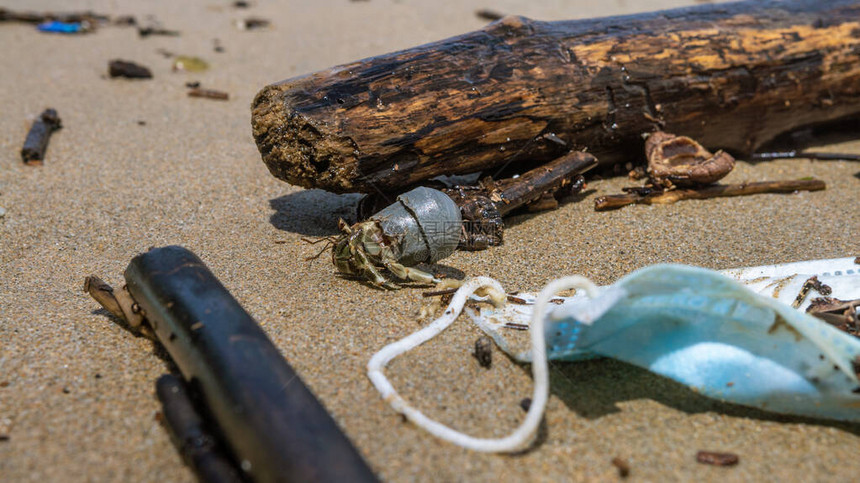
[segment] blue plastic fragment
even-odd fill
[[[37,26],[38,30],[42,32],[51,33],[73,34],[84,33],[86,29],[85,25],[80,22],[76,22],[72,23],[68,22],[52,21],[48,21]]]

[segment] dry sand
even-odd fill
[[[265,84],[345,62],[474,30],[485,24],[472,13],[492,2],[387,0],[258,1],[251,10],[234,10],[226,0],[200,2],[92,0],[79,2],[8,0],[3,5],[14,9],[89,9],[110,14],[153,15],[183,36],[140,38],[133,29],[110,27],[88,36],[43,35],[26,25],[0,25],[0,205],[8,211],[0,223],[0,429],[0,478],[7,480],[192,480],[155,416],[160,407],[153,392],[155,379],[170,369],[148,340],[136,338],[111,321],[81,289],[84,276],[94,272],[117,285],[130,258],[149,247],[180,243],[198,254],[264,328],[376,470],[385,480],[603,480],[617,478],[610,461],[616,455],[630,462],[633,478],[644,480],[855,480],[860,471],[860,426],[781,417],[711,401],[675,383],[613,360],[553,365],[551,395],[540,445],[518,456],[475,454],[438,441],[405,422],[380,400],[365,376],[364,366],[374,350],[419,328],[420,288],[385,293],[336,277],[328,262],[302,260],[313,251],[299,239],[335,233],[337,218],[349,216],[356,198],[298,189],[272,178],[262,163],[250,134],[249,102]],[[844,162],[783,161],[739,166],[728,181],[819,177],[829,184],[824,192],[687,202],[671,206],[633,207],[610,213],[593,213],[592,198],[630,183],[622,178],[589,183],[590,194],[549,213],[511,219],[504,246],[479,253],[456,253],[443,264],[467,275],[493,275],[509,290],[535,290],[554,277],[578,272],[605,284],[638,267],[668,261],[723,268],[860,254],[859,164]],[[530,372],[498,355],[491,370],[480,369],[470,353],[477,330],[462,321],[437,340],[394,362],[388,371],[396,386],[431,415],[475,435],[504,435],[523,418],[518,402],[532,392]],[[577,18],[682,5],[692,1],[495,1],[493,9],[543,19]],[[31,120],[47,106],[57,107],[65,127],[53,137],[44,167],[23,166],[18,154]],[[106,62],[115,57],[150,65],[156,78],[148,81],[106,80]],[[157,49],[207,58],[213,68],[202,74],[174,73]],[[698,448],[740,453],[741,465],[725,470],[695,463]],[[187,98],[184,83],[194,80],[232,94],[228,102]],[[249,15],[271,18],[272,29],[240,33],[230,22]],[[822,149],[860,153],[860,143],[826,144]],[[227,52],[213,53],[214,38],[219,38]]]

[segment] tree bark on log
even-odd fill
[[[509,17],[462,36],[352,63],[264,87],[252,104],[252,130],[262,157],[273,175],[292,184],[338,192],[396,191],[438,175],[470,173],[507,166],[528,168],[573,149],[590,151],[605,165],[641,158],[642,134],[659,129],[693,138],[709,149],[747,155],[779,134],[803,126],[860,115],[860,2],[845,0],[766,0],[702,6],[644,14],[588,20],[545,22]]]

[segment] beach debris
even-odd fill
[[[480,9],[476,11],[475,10],[475,14],[478,18],[489,21],[494,21],[502,19],[505,15],[489,9]]]
[[[199,72],[203,72],[209,69],[209,63],[199,57],[187,56],[175,56],[172,67],[173,71]]]
[[[502,216],[539,201],[546,210],[549,197],[557,207],[554,196],[578,192],[584,187],[581,174],[596,166],[598,160],[588,153],[574,151],[547,164],[510,178],[498,180],[486,177],[475,186],[456,186],[439,190],[426,187],[420,187],[397,197],[397,201],[373,214],[385,196],[365,196],[358,205],[358,218],[364,220],[351,226],[339,220],[340,236],[305,241],[310,243],[327,242],[322,250],[310,259],[318,258],[329,247],[332,252],[332,262],[341,274],[363,278],[379,288],[396,289],[400,286],[382,275],[376,267],[384,267],[399,280],[438,284],[439,279],[421,270],[410,268],[420,263],[434,263],[450,255],[455,249],[478,250],[501,244],[503,240]]]
[[[809,292],[813,290],[824,296],[830,295],[832,293],[832,289],[828,285],[821,283],[817,276],[813,276],[804,282],[804,283],[794,302],[791,304],[793,308],[798,308],[805,300]]]
[[[152,73],[147,67],[128,61],[116,59],[109,62],[109,76],[112,78],[121,77],[133,79],[149,79],[153,77]]]
[[[713,154],[691,138],[659,131],[650,134],[645,143],[645,151],[648,162],[647,173],[653,185],[666,189],[671,189],[675,187],[687,187],[704,185],[713,183],[723,178],[734,168],[735,160],[731,155],[722,151]]]
[[[0,219],[4,218],[6,214],[7,210],[4,207],[0,206]]]
[[[166,29],[159,26],[153,25],[141,27],[138,28],[138,33],[140,37],[145,38],[151,36],[168,36],[173,37],[182,35],[179,31]]]
[[[526,206],[530,211],[552,209],[558,206],[556,198],[580,192],[585,186],[582,174],[597,166],[597,159],[588,153],[577,151],[572,151],[546,164],[512,177],[498,180],[488,176],[481,179],[476,184],[439,186],[440,190],[450,197],[459,208],[462,220],[458,248],[462,250],[481,250],[502,244],[504,225],[502,217]],[[358,205],[357,216],[360,220],[366,219],[384,206],[388,199],[384,194],[363,196]]]
[[[756,161],[762,161],[782,159],[806,159],[832,161],[860,161],[860,154],[836,153],[823,152],[803,151],[789,150],[791,151],[773,152],[764,152],[756,153],[751,156],[751,160]]]
[[[800,191],[818,191],[826,189],[826,182],[816,179],[797,179],[799,180],[755,182],[736,184],[715,184],[695,189],[691,188],[680,188],[667,191],[657,188],[623,188],[626,194],[601,196],[595,199],[595,211],[606,211],[616,209],[633,204],[669,204],[684,200],[742,196],[767,193],[794,193]]]
[[[188,90],[188,97],[194,97],[205,98],[217,100],[229,100],[229,94],[225,92],[212,89],[207,89],[196,87]]]
[[[233,7],[238,9],[245,8],[250,8],[251,6],[251,2],[243,0],[237,0],[232,3]]]
[[[548,22],[510,16],[474,32],[338,66],[268,85],[257,94],[252,105],[252,129],[261,157],[273,175],[291,184],[335,192],[396,193],[443,176],[498,172],[501,167],[528,169],[575,148],[593,153],[605,167],[626,165],[645,134],[661,129],[688,136],[707,148],[720,147],[731,153],[754,153],[781,134],[811,125],[842,121],[860,114],[860,99],[855,90],[860,80],[860,58],[851,49],[860,47],[860,39],[843,26],[860,20],[853,0],[833,0],[826,2],[739,2],[628,16]],[[824,48],[833,57],[811,74],[796,59],[820,57]],[[726,57],[725,38],[745,38],[738,58]],[[768,45],[788,32],[778,53]],[[505,39],[506,49],[495,48],[498,39]],[[384,87],[379,84],[379,72],[386,72]],[[607,63],[607,51],[617,57]],[[806,34],[810,24],[820,27]],[[426,99],[435,99],[429,110]]]
[[[57,22],[71,24],[88,24],[91,28],[98,24],[107,22],[111,19],[106,15],[98,14],[90,11],[78,12],[57,13],[51,12],[20,12],[14,11],[4,8],[0,8],[0,22],[15,22],[35,24],[43,24],[56,21]]]
[[[94,28],[87,22],[63,22],[54,20],[39,24],[37,28],[40,32],[49,33],[74,34],[78,34],[91,32]]]
[[[184,379],[196,383],[185,387],[195,393],[189,398],[204,407],[198,414],[210,418],[206,428],[216,428],[246,478],[256,481],[350,481],[375,482],[376,478],[360,455],[324,408],[284,358],[262,329],[199,258],[184,247],[171,246],[152,249],[133,258],[125,272],[126,287],[117,291],[103,285],[97,277],[90,277],[86,284],[102,306],[119,318],[130,312],[143,318],[141,324],[149,327],[180,370]],[[177,435],[185,435],[197,425],[197,416],[187,413],[176,419],[172,411],[190,409],[187,404],[180,407],[165,405],[164,419]],[[185,404],[171,396],[182,396],[174,380],[162,380],[160,398],[168,397],[171,403]],[[128,293],[132,303],[127,312],[123,300],[110,301],[110,295]],[[205,438],[191,444],[206,444]],[[230,481],[218,478],[209,481]],[[192,464],[201,460],[190,458]]]
[[[474,349],[474,355],[481,367],[487,368],[491,367],[492,361],[493,342],[488,336],[481,336],[476,339]]]
[[[221,39],[216,38],[214,39],[213,40],[213,50],[217,53],[224,53],[225,49],[222,44],[220,40]]]
[[[611,461],[612,465],[616,467],[618,471],[619,477],[623,479],[628,477],[630,474],[630,465],[626,460],[619,457],[614,457]]]
[[[256,17],[247,17],[249,18],[235,20],[234,25],[240,30],[256,30],[266,28],[270,26],[271,22],[267,19]]]
[[[131,15],[122,15],[124,16],[119,16],[113,19],[111,22],[113,25],[120,26],[132,27],[137,25],[137,21],[135,17]]]
[[[826,322],[843,331],[856,337],[860,337],[860,298],[852,300],[842,300],[830,297],[820,297],[812,299],[806,310],[806,312]]]
[[[635,271],[608,287],[598,287],[582,276],[569,276],[549,283],[538,295],[518,294],[530,304],[506,304],[506,295],[499,282],[481,276],[464,281],[442,316],[422,329],[379,350],[368,363],[368,377],[392,408],[435,436],[475,451],[507,452],[520,450],[531,441],[543,416],[549,389],[548,360],[577,361],[599,356],[615,358],[680,382],[711,398],[777,413],[845,421],[860,421],[856,407],[860,397],[860,340],[790,306],[797,292],[788,287],[800,286],[814,274],[840,296],[860,298],[860,275],[849,258],[725,270],[721,272],[681,265],[656,265]],[[455,321],[470,299],[479,305],[469,309],[470,318],[513,360],[531,364],[535,384],[532,404],[523,422],[511,435],[496,440],[471,437],[428,418],[399,395],[382,372],[392,359],[433,338]],[[520,350],[502,333],[507,322],[529,325],[530,349]],[[560,305],[551,304],[556,293],[573,288],[577,291]]]
[[[739,462],[739,457],[737,454],[725,452],[698,451],[696,455],[696,462],[716,466],[736,466]]]
[[[522,410],[528,412],[530,408],[532,403],[532,399],[527,397],[522,399],[519,404]]]
[[[420,263],[434,263],[452,254],[458,245],[462,223],[459,209],[449,197],[440,191],[423,187],[419,187],[397,197],[396,201],[367,220],[351,226],[339,219],[340,236],[323,238],[309,243],[326,242],[326,246],[314,258],[331,246],[332,262],[341,274],[362,278],[378,288],[399,289],[399,285],[383,275],[378,268],[384,268],[398,280],[425,283],[437,283],[441,280],[430,274],[412,267]]]
[[[195,407],[189,389],[181,378],[168,374],[158,378],[156,382],[156,394],[162,405],[162,411],[155,414],[156,418],[169,431],[176,446],[188,466],[192,468],[201,482],[232,482],[239,483],[243,481],[240,468],[230,459],[228,451]]]
[[[595,211],[604,211],[616,209],[633,204],[668,204],[683,200],[741,196],[764,193],[793,193],[797,191],[814,191],[826,189],[825,182],[816,179],[758,182],[727,185],[715,183],[731,172],[735,164],[734,158],[723,150],[713,154],[691,138],[659,131],[649,135],[644,146],[648,162],[646,171],[649,181],[645,186],[621,188],[626,194],[601,196],[595,199]],[[631,179],[642,175],[634,169],[630,174]]]
[[[62,127],[61,121],[56,110],[52,108],[48,108],[40,114],[38,118],[34,121],[28,133],[21,151],[21,155],[25,164],[33,166],[38,165],[42,165],[49,142],[52,133]]]

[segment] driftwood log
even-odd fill
[[[779,134],[802,126],[852,117],[860,114],[860,2],[844,0],[765,0],[695,7],[638,15],[574,21],[542,22],[511,16],[475,32],[399,52],[370,58],[265,87],[251,105],[253,133],[263,159],[274,176],[294,184],[337,192],[396,191],[438,175],[470,173],[509,166],[526,168],[557,157],[572,149],[586,149],[606,165],[641,158],[642,134],[659,129],[693,138],[711,150],[722,149],[745,156]]]

